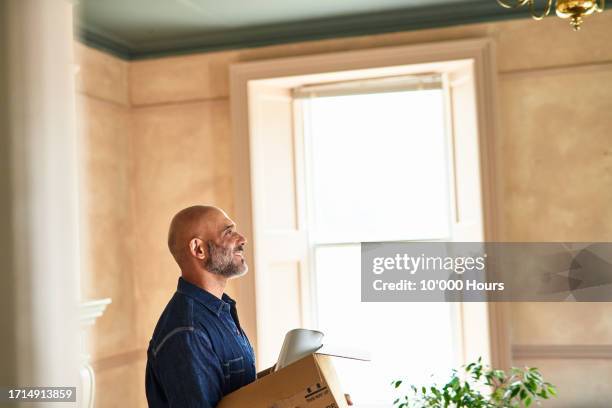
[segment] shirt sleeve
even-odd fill
[[[156,370],[162,386],[167,398],[169,407],[182,407],[214,408],[223,396],[223,372],[221,361],[212,349],[210,341],[205,333],[193,329],[179,332],[174,334],[166,340],[156,355]]]

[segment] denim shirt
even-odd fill
[[[177,290],[160,317],[149,344],[145,386],[149,407],[214,408],[222,397],[255,380],[256,376],[254,351],[239,323],[235,301],[224,293],[221,300],[208,292],[180,278]]]

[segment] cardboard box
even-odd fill
[[[336,358],[344,358],[315,353],[299,360],[276,372],[270,374],[228,395],[222,399],[217,408],[348,408],[347,403],[332,362]]]

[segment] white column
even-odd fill
[[[78,327],[77,323],[78,277],[78,237],[77,152],[72,65],[72,4],[64,0],[2,0],[0,6],[0,269],[0,333],[0,360],[3,366],[0,376],[0,384],[12,386],[78,386]]]

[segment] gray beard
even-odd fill
[[[226,249],[217,245],[210,241],[207,244],[209,252],[209,257],[204,262],[204,267],[209,271],[214,274],[229,278],[245,274],[247,269],[246,264],[236,264],[233,258],[234,254],[232,250]]]

